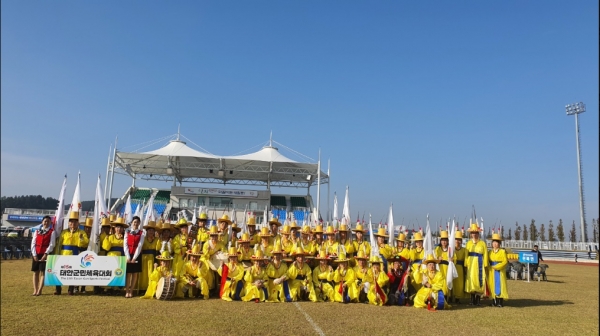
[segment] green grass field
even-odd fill
[[[416,331],[429,334],[473,335],[598,335],[599,301],[599,279],[597,266],[558,264],[550,263],[547,282],[508,281],[510,299],[504,308],[456,306],[451,310],[435,312],[409,307],[377,307],[364,304],[340,304],[303,302],[298,304],[284,303],[275,304],[263,303],[225,302],[215,299],[204,301],[189,300],[163,301],[132,298],[86,295],[67,296],[65,287],[62,296],[53,296],[54,288],[45,288],[42,296],[32,297],[32,284],[29,260],[1,261],[1,335],[158,335],[175,334],[182,335],[205,334],[282,335],[313,335],[318,334],[309,319],[326,335],[366,335],[412,334]],[[490,300],[481,302],[488,306]]]

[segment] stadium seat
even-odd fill
[[[286,201],[285,196],[271,196],[271,206],[278,206],[285,207],[287,206],[287,202]]]
[[[303,207],[303,208],[307,207],[306,198],[304,197],[291,197],[290,199],[292,208],[293,207]]]

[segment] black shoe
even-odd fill
[[[184,298],[189,298],[189,293],[187,292],[184,293]]]
[[[497,300],[495,299],[493,299],[491,304],[489,305],[492,306],[496,306],[497,304]]]
[[[469,306],[473,306],[475,303],[475,296],[472,294],[471,293]]]
[[[460,301],[457,297],[455,300],[455,304],[460,304]]]
[[[496,306],[500,308],[504,307],[503,306],[503,298],[499,298],[498,300],[498,304]]]
[[[481,296],[476,295],[475,300],[475,305],[477,306],[481,306]]]

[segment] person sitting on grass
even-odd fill
[[[450,308],[450,307],[445,298],[446,293],[444,291],[446,279],[444,275],[439,271],[436,270],[436,264],[439,262],[437,258],[432,255],[428,255],[426,259],[422,262],[427,265],[425,270],[420,270],[414,275],[417,281],[423,284],[415,296],[414,301],[414,307],[419,308],[427,308],[431,310],[441,310]]]
[[[171,269],[173,259],[168,251],[165,251],[159,256],[155,258],[160,261],[160,267],[156,262],[154,265],[154,269],[150,275],[148,288],[144,296],[140,297],[143,299],[152,299],[155,295],[157,289],[158,283],[161,278],[173,277],[172,267]]]
[[[263,251],[255,245],[254,253],[251,257],[253,264],[251,268],[245,272],[244,280],[245,284],[245,294],[241,299],[246,302],[253,301],[256,303],[268,301],[269,297],[269,291],[267,287],[269,277],[268,276],[264,267],[264,261],[269,260],[264,255]]]

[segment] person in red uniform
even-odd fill
[[[34,291],[32,296],[37,296],[41,295],[43,287],[47,256],[54,249],[55,241],[55,232],[51,226],[51,216],[43,216],[41,227],[33,233],[31,246],[32,258],[32,265],[31,269],[33,273],[33,281]]]
[[[137,282],[138,276],[141,272],[142,262],[142,257],[141,252],[145,238],[145,234],[143,230],[140,230],[140,225],[141,221],[138,216],[134,216],[131,225],[131,229],[126,230],[124,237],[124,253],[127,260],[126,275],[127,273],[126,284],[126,292],[125,297],[129,298],[133,297],[133,288]]]

